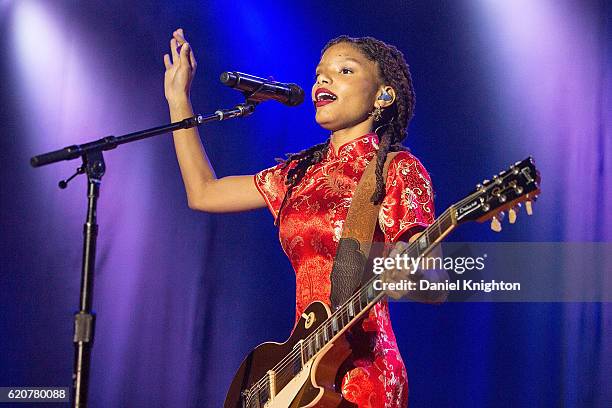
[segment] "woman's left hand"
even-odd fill
[[[173,32],[172,38],[170,42],[171,56],[167,54],[164,55],[164,64],[166,69],[164,79],[164,88],[166,99],[170,105],[176,105],[187,102],[189,98],[191,84],[195,74],[197,66],[195,57],[190,45],[185,39],[183,29],[179,28]]]
[[[445,301],[448,295],[447,291],[435,290],[419,290],[419,280],[425,280],[432,282],[442,282],[449,277],[445,270],[425,269],[417,268],[416,270],[401,268],[391,268],[384,271],[381,276],[382,283],[388,283],[414,282],[415,285],[413,290],[385,290],[385,293],[390,297],[397,300],[410,300],[428,303],[441,303]],[[420,232],[410,237],[409,242],[398,241],[387,256],[389,258],[393,258],[404,253],[408,246],[420,236]],[[432,250],[427,256],[434,257],[442,257],[442,253],[438,244]]]

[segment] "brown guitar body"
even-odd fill
[[[287,408],[310,407],[333,408],[338,407],[342,401],[341,395],[335,388],[335,381],[338,369],[351,352],[347,342],[343,336],[326,345],[309,363],[305,364],[301,374],[281,389],[277,389],[269,399],[267,394],[259,396],[251,392],[250,399],[243,395],[243,391],[250,390],[257,381],[268,376],[268,372],[274,368],[282,359],[294,350],[299,350],[299,342],[319,327],[331,314],[329,308],[323,302],[314,302],[307,308],[297,324],[290,338],[285,343],[263,343],[253,350],[243,361],[234,377],[226,397],[224,408]]]

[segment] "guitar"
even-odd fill
[[[308,306],[297,323],[291,337],[284,343],[267,342],[259,345],[244,359],[233,379],[226,397],[224,408],[274,408],[337,407],[343,397],[333,388],[339,366],[352,352],[345,337],[347,330],[363,317],[368,310],[385,295],[382,291],[375,290],[373,282],[380,277],[374,276],[333,312],[322,302],[314,302]],[[499,233],[504,212],[508,211],[509,223],[515,223],[517,209],[524,203],[528,215],[532,215],[532,203],[540,192],[540,177],[532,158],[529,157],[521,162],[517,162],[508,169],[477,185],[473,192],[449,208],[402,252],[411,257],[422,257],[429,253],[433,247],[459,225],[471,221],[483,222],[492,219],[491,228]]]

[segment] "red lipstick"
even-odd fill
[[[333,102],[338,98],[334,93],[329,90],[325,88],[320,88],[315,91],[315,100],[313,101],[314,105],[318,108]]]

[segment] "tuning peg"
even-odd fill
[[[498,220],[497,216],[495,216],[492,218],[491,225],[491,229],[496,232],[500,232],[502,230],[502,226],[500,221]]]
[[[510,224],[514,224],[516,220],[516,212],[515,208],[510,208],[508,211],[508,219]]]
[[[532,215],[533,214],[532,203],[531,201],[526,201],[525,204],[525,208],[528,215]]]

